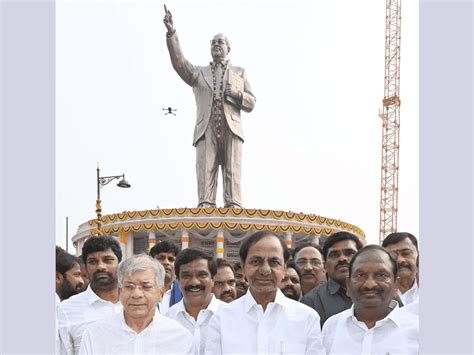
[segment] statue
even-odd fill
[[[241,123],[240,111],[251,112],[255,105],[256,98],[253,94],[244,69],[231,64],[227,57],[230,50],[230,44],[227,38],[221,33],[215,35],[211,42],[211,53],[213,61],[208,66],[196,66],[190,63],[183,55],[173,23],[172,14],[165,6],[164,23],[167,29],[166,39],[172,65],[183,81],[192,87],[195,97],[197,109],[197,116],[193,140],[193,144],[196,148],[196,163],[198,194],[198,207],[216,207],[216,197],[218,170],[220,165],[223,178],[224,207],[231,208],[242,208],[241,195],[241,150],[244,139]]]

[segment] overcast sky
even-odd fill
[[[209,40],[218,32],[226,33],[231,43],[230,61],[245,68],[257,100],[255,110],[242,115],[245,142],[243,147],[242,196],[244,207],[311,213],[355,224],[365,232],[369,243],[378,243],[382,122],[378,115],[382,105],[384,81],[385,0],[290,1],[224,1],[202,2],[167,1],[186,58],[193,64],[205,65],[211,60]],[[56,132],[57,244],[65,246],[65,218],[69,216],[69,237],[73,236],[80,224],[95,218],[96,166],[99,161],[102,176],[125,174],[133,188],[120,190],[114,182],[101,189],[103,214],[163,208],[195,207],[197,203],[194,148],[192,138],[195,121],[195,104],[192,89],[182,81],[172,68],[166,46],[163,1],[73,1],[57,0],[56,6]],[[418,1],[404,1],[402,11],[401,69],[401,132],[398,231],[418,232]],[[177,116],[165,115],[161,108],[177,107]],[[223,205],[220,185],[217,205]]]

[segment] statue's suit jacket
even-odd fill
[[[197,112],[196,122],[193,139],[194,146],[201,139],[205,132],[210,120],[213,100],[213,82],[211,66],[194,66],[183,55],[176,32],[174,32],[171,36],[167,35],[167,44],[172,64],[174,69],[185,82],[192,87],[195,97]],[[229,70],[233,71],[244,79],[244,90],[241,103],[238,103],[238,107],[224,100],[224,112],[226,120],[231,131],[243,141],[244,139],[241,120],[240,111],[251,112],[254,107],[256,100],[246,77],[245,70],[240,67],[234,66],[229,62],[224,78],[224,90],[228,79]]]

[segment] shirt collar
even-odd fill
[[[209,304],[206,309],[207,310],[211,311],[213,314],[216,313],[217,310],[219,306],[222,301],[218,300],[214,295],[215,294],[211,294],[211,300]],[[182,312],[187,313],[184,303],[184,298],[183,298],[175,305],[177,308],[177,313],[181,313]]]
[[[91,305],[96,302],[105,302],[112,303],[112,302],[105,300],[99,297],[92,289],[90,283],[87,288],[84,292],[86,299],[89,305]],[[119,303],[119,302],[120,301],[116,302]]]
[[[211,301],[207,308],[209,310],[213,312],[213,313],[217,312],[218,309],[222,301],[218,300],[214,295],[213,293],[212,296]]]
[[[398,302],[395,301],[396,305],[393,309],[386,317],[382,319],[377,321],[375,327],[381,326],[390,320],[391,321],[398,327],[400,328],[402,324],[402,320],[403,314],[401,314]],[[351,318],[359,322],[359,321],[356,317],[354,311],[354,305],[352,305],[348,312],[346,316],[346,318]]]
[[[90,283],[87,288],[84,292],[85,295],[88,303],[90,305],[98,301],[99,301],[103,300],[92,290]]]
[[[416,278],[413,282],[413,283],[412,287],[408,290],[407,289],[406,293],[411,292],[413,292],[418,289],[418,284],[417,286]]]
[[[214,61],[210,62],[210,65],[213,67],[217,66],[218,64],[223,65],[227,65],[229,62],[228,58],[227,60],[221,61],[217,61],[219,62]]]
[[[404,297],[411,295],[415,295],[418,293],[418,289],[419,289],[417,284],[416,279],[415,279],[411,288],[409,289],[404,293],[401,292],[400,289],[397,289],[397,294],[403,303],[404,303]]]
[[[173,306],[177,308],[177,313],[184,312],[186,312],[184,304],[184,298],[182,299]]]
[[[129,332],[133,332],[133,333],[137,334],[135,330],[134,330],[129,326],[127,324],[125,320],[124,314],[125,310],[121,312],[120,313],[120,314],[116,316],[119,317],[121,324],[121,328]],[[147,330],[148,328],[152,327],[154,322],[158,320],[157,319],[159,316],[159,311],[156,309],[155,309],[152,321],[150,323],[147,327],[140,332],[140,334]]]
[[[341,288],[345,291],[344,287],[341,285],[336,281],[331,278],[328,278],[327,286],[328,286],[329,293],[332,295],[336,294]]]
[[[244,299],[244,308],[246,313],[248,313],[252,307],[253,307],[257,304],[255,300],[250,291],[249,289],[243,297]],[[270,303],[273,303],[278,304],[284,307],[286,307],[290,301],[278,288],[276,294],[274,301]]]
[[[164,294],[170,294],[175,286],[175,282],[177,282],[175,278],[171,283],[171,285],[169,289],[164,292]]]

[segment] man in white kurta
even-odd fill
[[[154,315],[153,320],[145,329],[138,333],[126,324],[123,313],[104,319],[98,321],[87,328],[83,334],[80,354],[125,354],[129,355],[134,354],[193,354],[193,342],[191,334],[183,327],[175,321],[162,315],[157,310]]]
[[[121,262],[118,271],[118,283],[120,290],[120,301],[123,306],[123,312],[97,321],[86,328],[83,334],[79,354],[125,354],[129,355],[148,354],[189,354],[193,352],[193,339],[189,331],[173,320],[161,315],[156,306],[161,300],[164,289],[164,268],[158,261],[145,254],[139,254]]]
[[[221,306],[209,323],[205,354],[280,354],[284,353],[303,354],[324,354],[320,324],[320,319],[316,311],[305,305],[284,296],[278,287],[285,274],[286,265],[289,255],[286,245],[282,239],[268,231],[256,232],[245,240],[240,249],[242,268],[249,283],[249,289],[244,296],[228,304]]]
[[[183,300],[182,300],[170,308],[166,314],[166,316],[175,320],[193,334],[194,342],[196,348],[196,352],[200,354],[204,354],[204,350],[207,337],[207,330],[210,320],[224,302],[218,299],[213,294],[211,300],[208,306],[200,311],[196,319],[187,312]]]
[[[386,317],[376,322],[374,326],[369,329],[364,322],[359,321],[354,314],[354,306],[347,310],[330,317],[323,326],[323,334],[324,344],[329,354],[388,354],[418,354],[419,340],[419,321],[417,316],[404,310],[397,305]]]
[[[183,297],[181,301],[171,307],[165,315],[175,320],[187,329],[193,334],[195,349],[195,354],[203,354],[206,342],[208,325],[211,319],[219,308],[225,303],[219,300],[212,294],[213,282],[213,278],[217,271],[217,264],[212,254],[197,248],[187,248],[178,254],[175,262],[176,274]]]
[[[349,280],[348,293],[354,303],[351,308],[328,318],[323,327],[323,341],[328,354],[399,354],[410,355],[418,354],[419,342],[418,316],[399,308],[398,304],[392,309],[392,299],[396,294],[397,288],[396,283],[397,267],[396,256],[377,245],[369,245],[359,250],[352,259],[349,268]]]
[[[276,294],[274,302],[270,303],[264,311],[261,305],[257,304],[251,293],[247,292],[244,296],[220,308],[210,323],[208,329],[208,338],[206,346],[206,354],[233,354],[237,353],[258,354],[269,354],[273,353],[280,354],[286,353],[303,354],[324,354],[320,326],[320,319],[316,311],[305,305],[284,296],[279,289]]]
[[[122,256],[121,248],[117,241],[112,237],[99,237],[95,236],[88,239],[84,244],[82,251],[82,256],[85,263],[88,276],[91,281],[87,289],[83,292],[71,297],[60,304],[57,308],[57,313],[60,341],[60,353],[70,355],[78,353],[82,335],[86,327],[90,324],[100,319],[113,315],[122,311],[122,306],[119,300],[119,295],[117,275],[117,268]]]
[[[79,349],[82,335],[87,326],[96,321],[105,317],[120,313],[122,310],[121,302],[113,303],[100,298],[92,289],[90,284],[85,291],[62,302],[57,308],[57,316],[59,329],[61,354],[77,354]]]

